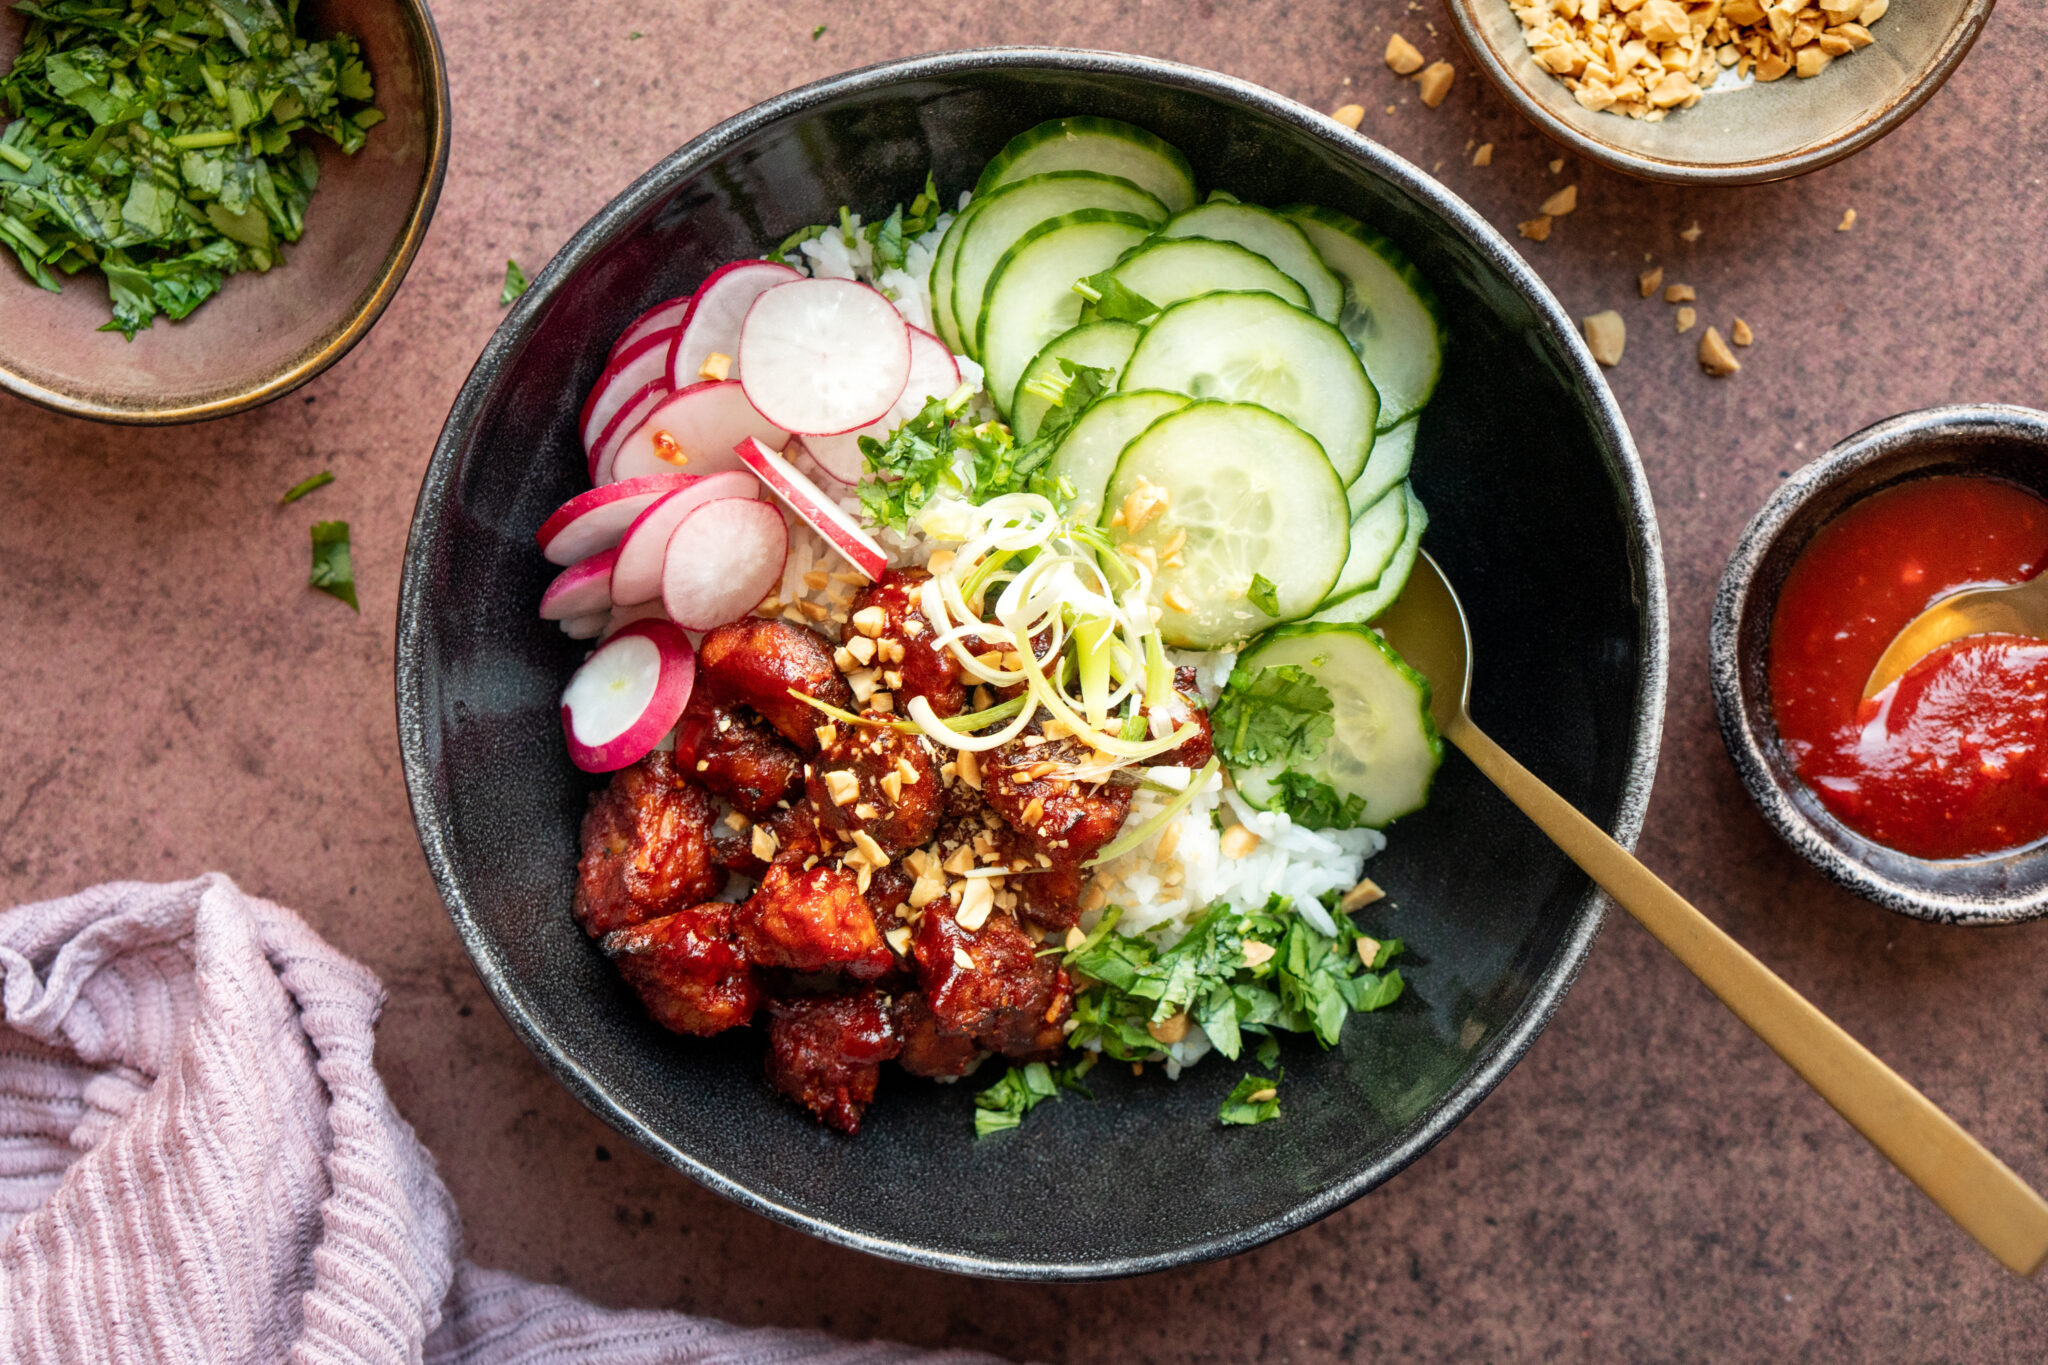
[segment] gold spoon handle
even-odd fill
[[[2048,1258],[2048,1202],[1941,1110],[1714,924],[1477,728],[1467,717],[1458,715],[1443,733],[1525,814],[1620,905],[1639,921],[1843,1117],[2007,1268],[2031,1277]]]

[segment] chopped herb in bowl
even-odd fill
[[[64,276],[95,268],[107,279],[113,317],[104,327],[132,338],[161,314],[180,320],[219,290],[226,277],[244,270],[267,271],[282,259],[282,243],[298,241],[319,173],[311,131],[353,155],[381,117],[357,40],[344,34],[312,42],[298,33],[296,4],[256,0],[142,0],[128,8],[89,0],[50,0],[14,6],[29,19],[20,53],[0,85],[0,237],[35,284],[58,292]]]

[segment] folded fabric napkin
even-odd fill
[[[452,1365],[571,1362],[599,1365],[753,1365],[757,1363],[990,1365],[992,1357],[840,1342],[814,1333],[743,1329],[668,1313],[605,1311],[566,1291],[458,1261],[459,1219],[431,1158],[390,1103],[373,1066],[373,1029],[383,992],[374,975],[328,946],[295,915],[213,875],[178,884],[111,883],[68,898],[0,911],[5,1026],[0,1038],[0,1360],[29,1363],[434,1362]]]

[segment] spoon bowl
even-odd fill
[[[1456,593],[1433,559],[1423,552],[1398,600],[1379,623],[1386,640],[1431,683],[1431,716],[1443,738],[1464,753],[1491,782],[1883,1154],[2008,1269],[2030,1277],[2048,1260],[2048,1202],[1950,1118],[1484,734],[1468,714],[1473,663],[1470,627]]]
[[[1930,653],[1954,641],[1977,636],[2000,635],[2048,639],[2048,574],[2041,574],[2020,584],[1966,590],[1942,599],[1912,620],[1893,638],[1871,673],[1862,694],[1866,699],[1876,696]]]

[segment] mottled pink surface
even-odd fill
[[[390,986],[379,1055],[394,1098],[441,1160],[478,1261],[565,1283],[600,1300],[1078,1361],[1415,1359],[2039,1361],[2048,1351],[2048,1304],[1960,1235],[1630,921],[1614,921],[1548,1033],[1475,1116],[1391,1184],[1317,1227],[1240,1258],[1165,1278],[1057,1289],[980,1283],[905,1270],[787,1232],[700,1189],[610,1133],[540,1069],[486,1001],[435,895],[414,837],[398,766],[390,675],[398,567],[417,482],[450,400],[494,324],[504,257],[534,268],[614,192],[693,133],[755,101],[830,72],[919,51],[1021,41],[1114,47],[1218,67],[1328,109],[1355,98],[1369,109],[1363,131],[1437,174],[1507,231],[1560,184],[1578,183],[1580,208],[1528,255],[1575,315],[1619,307],[1632,335],[1613,382],[1640,442],[1666,535],[1674,647],[1662,770],[1641,850],[1649,862],[2039,1185],[2048,1185],[2048,925],[1969,931],[1909,922],[1833,890],[1775,841],[1745,801],[1717,738],[1705,676],[1705,634],[1714,581],[1739,529],[1785,472],[1866,423],[1915,406],[1966,399],[2048,404],[2045,14],[2022,0],[2000,7],[1973,57],[1912,123],[1858,158],[1790,184],[1714,193],[1648,186],[1568,163],[1469,76],[1431,112],[1377,58],[1393,28],[1434,56],[1451,48],[1441,13],[1392,1],[1207,3],[715,6],[593,0],[578,5],[443,6],[456,107],[455,153],[439,215],[406,289],[365,344],[299,395],[234,420],[158,433],[79,424],[0,398],[0,896],[20,901],[119,876],[170,878],[214,867],[293,907]],[[1701,326],[1743,315],[1759,333],[1735,378],[1702,377],[1665,304],[1634,296],[1646,252],[1700,292]],[[351,520],[364,614],[303,588],[310,521]],[[338,482],[285,509],[279,492],[321,467]],[[1491,168],[1468,165],[1474,140],[1495,144]]]

